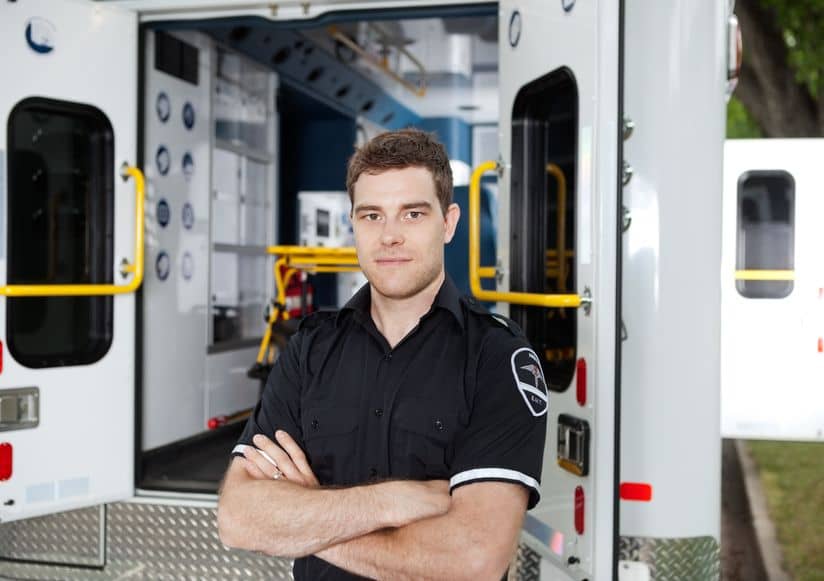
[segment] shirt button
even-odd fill
[[[385,355],[385,359],[388,361],[390,361],[392,358],[392,353],[390,352]]]
[[[381,408],[378,408],[374,410],[374,415],[379,418],[382,417],[384,412],[383,411]]]
[[[319,427],[319,422],[317,419],[313,419],[311,423],[311,426],[313,430],[317,430]]]
[[[378,473],[377,469],[373,467],[371,467],[369,473],[370,473],[370,477],[374,478],[377,477]]]
[[[434,426],[437,431],[443,431],[444,427],[444,426],[441,420],[435,420],[434,422]]]

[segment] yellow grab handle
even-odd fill
[[[485,301],[503,302],[530,306],[551,307],[578,307],[585,303],[589,303],[589,299],[582,299],[578,294],[542,294],[518,292],[500,292],[481,289],[480,242],[480,187],[483,174],[497,169],[498,165],[493,161],[488,161],[481,164],[473,171],[470,183],[469,196],[469,275],[471,292],[478,300]]]
[[[737,270],[735,273],[735,280],[754,281],[790,281],[795,279],[795,275],[794,270]]]
[[[0,287],[0,295],[11,297],[47,297],[70,296],[103,296],[132,293],[138,289],[142,283],[144,275],[144,230],[145,208],[145,180],[142,172],[137,168],[124,163],[121,169],[121,176],[124,180],[130,177],[135,181],[136,198],[134,263],[124,262],[121,266],[121,273],[125,275],[132,272],[134,278],[126,285],[110,284],[78,284],[8,285]]]

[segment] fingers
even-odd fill
[[[302,475],[288,454],[283,449],[268,438],[260,434],[253,436],[253,442],[258,449],[258,453],[264,453],[269,456],[274,463],[287,479],[291,480],[298,483],[303,483]]]
[[[247,467],[247,471],[252,476],[258,479],[274,479],[275,474],[281,472],[280,468],[262,452],[252,447],[247,447],[244,451],[244,456],[246,460]]]
[[[265,473],[251,460],[247,458],[243,458],[243,465],[246,470],[247,474],[251,477],[258,480],[266,479],[270,479],[272,477]]]
[[[297,468],[303,475],[306,479],[308,484],[315,486],[319,484],[308,462],[304,453],[298,444],[292,438],[288,433],[282,430],[278,430],[275,434],[276,441],[282,447],[292,460]]]

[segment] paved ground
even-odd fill
[[[752,522],[751,512],[745,488],[743,475],[734,440],[724,440],[722,446],[722,512],[721,543],[722,581],[768,581],[766,575]]]

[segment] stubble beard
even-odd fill
[[[399,288],[395,285],[389,284],[385,284],[381,277],[369,276],[369,273],[365,273],[370,284],[377,293],[386,298],[394,300],[403,300],[413,297],[425,289],[435,281],[443,270],[443,262],[432,265],[425,270],[412,276],[408,283]],[[399,277],[403,277],[405,273],[398,273],[396,276],[388,277],[394,280]]]

